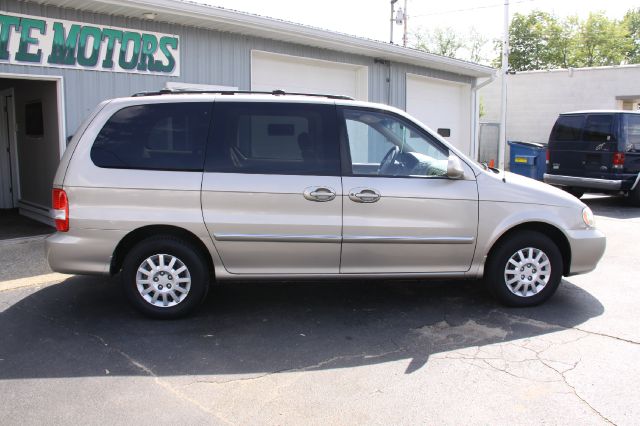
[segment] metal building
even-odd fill
[[[19,208],[23,214],[45,221],[49,218],[51,181],[68,139],[88,113],[102,100],[170,87],[197,87],[201,85],[248,90],[274,90],[342,94],[362,100],[386,103],[406,110],[435,130],[440,129],[456,146],[473,156],[477,153],[478,105],[476,89],[494,76],[492,68],[398,46],[254,15],[178,0],[0,0],[0,100],[3,105],[0,124],[0,208]]]

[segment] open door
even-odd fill
[[[19,174],[18,167],[15,111],[14,92],[11,88],[0,91],[0,209],[9,209],[17,207],[19,196],[19,182],[18,178]]]

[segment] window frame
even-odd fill
[[[446,175],[442,176],[431,176],[427,175],[423,176],[411,175],[380,175],[354,174],[345,115],[345,110],[360,111],[366,111],[390,116],[400,121],[406,128],[408,123],[421,136],[428,141],[434,144],[437,148],[448,152],[448,156],[452,156],[452,150],[435,137],[414,122],[394,112],[379,108],[341,105],[337,107],[342,163],[342,176],[347,177],[375,178],[416,179],[449,179]]]
[[[112,113],[102,125],[96,135],[91,144],[89,151],[89,158],[94,166],[103,169],[128,170],[151,171],[193,172],[198,173],[202,173],[204,169],[207,149],[209,144],[209,139],[213,121],[213,111],[214,101],[181,101],[174,102],[156,102],[133,104],[125,105]],[[126,109],[134,107],[145,107],[161,105],[176,105],[179,104],[203,104],[208,106],[208,111],[209,119],[204,132],[205,136],[202,147],[202,158],[199,168],[186,168],[146,167],[124,166],[109,166],[99,165],[94,161],[92,153],[96,142],[102,131],[115,115]]]
[[[287,106],[295,110],[296,106],[304,105],[314,107],[328,109],[321,115],[329,121],[321,124],[327,134],[323,137],[324,142],[330,141],[334,146],[334,152],[336,165],[333,171],[303,173],[283,170],[278,171],[241,169],[227,171],[226,167],[222,168],[214,162],[214,155],[218,155],[221,149],[224,149],[222,137],[227,128],[223,125],[215,125],[210,126],[208,142],[208,147],[204,164],[204,173],[211,173],[262,175],[297,176],[341,176],[342,160],[338,129],[339,125],[336,114],[336,105],[332,103],[294,102],[286,102],[270,100],[264,101],[253,101],[252,100],[215,100],[213,109],[212,122],[225,123],[227,112],[222,109],[226,106],[240,105],[266,105]]]

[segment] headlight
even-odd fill
[[[595,227],[595,219],[593,213],[589,207],[585,207],[582,212],[582,217],[584,222],[587,227]]]

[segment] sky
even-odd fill
[[[390,0],[322,0],[316,1],[272,0],[191,0],[198,2],[285,20],[381,41],[389,41],[390,29]],[[503,26],[503,0],[452,0],[444,1],[422,0],[407,0],[409,32],[419,28],[450,27],[460,34],[468,34],[473,27],[488,39],[501,38]],[[603,11],[611,18],[622,18],[627,10],[640,7],[640,0],[510,0],[510,13],[527,13],[535,9],[547,11],[561,17],[575,15],[586,17],[592,11]],[[394,42],[401,43],[402,26],[394,25]],[[404,0],[398,0],[396,7],[404,5]]]

